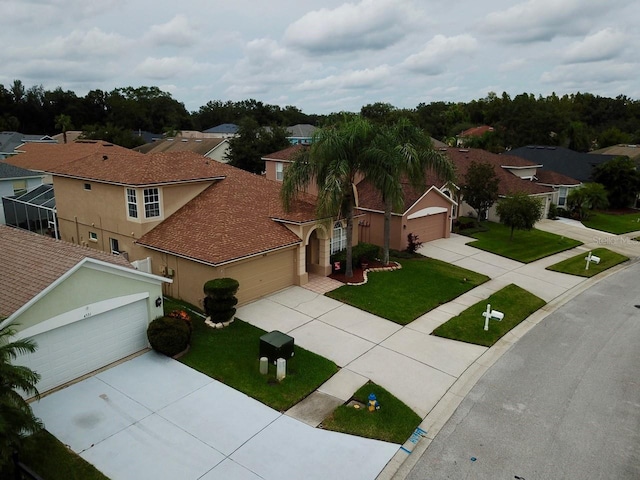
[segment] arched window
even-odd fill
[[[336,221],[333,228],[332,237],[330,243],[330,253],[333,254],[346,248],[346,228],[342,226],[342,222]]]

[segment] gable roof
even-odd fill
[[[544,185],[565,186],[576,185],[580,185],[582,182],[571,177],[550,170],[546,170],[538,169],[536,173],[537,182]]]
[[[598,165],[614,158],[614,155],[603,155],[578,152],[563,147],[549,146],[540,146],[531,145],[511,150],[508,154],[517,156],[542,164],[541,171],[550,170],[573,178],[582,182],[586,182],[590,181],[593,168]]]
[[[49,172],[61,165],[75,161],[93,154],[103,154],[108,155],[120,152],[121,153],[131,152],[130,150],[104,141],[96,141],[92,140],[88,141],[83,140],[65,144],[31,143],[23,145],[20,149],[20,153],[7,159],[6,162],[16,166],[32,170]]]
[[[448,148],[442,150],[454,164],[456,168],[457,182],[462,183],[470,165],[474,161],[477,163],[487,163],[493,166],[494,171],[499,181],[498,193],[501,197],[519,192],[527,193],[528,195],[547,193],[552,191],[551,187],[541,185],[533,181],[525,180],[510,172],[505,166],[520,168],[525,167],[535,167],[539,164],[511,155],[500,155],[479,149],[466,149]]]
[[[0,161],[0,180],[5,179],[28,178],[39,177],[43,177],[43,175],[39,173],[12,165],[3,161]]]
[[[238,125],[231,123],[225,123],[212,127],[204,131],[203,133],[211,133],[232,134],[236,134],[239,128]]]
[[[494,131],[493,127],[485,125],[473,127],[466,130],[460,133],[457,137],[479,137],[483,135],[488,132]]]
[[[213,184],[176,212],[138,240],[137,243],[146,247],[214,266],[300,243],[301,239],[280,222],[304,223],[316,220],[314,198],[303,194],[290,212],[284,212],[280,198],[281,184],[230,166],[214,162],[220,167],[219,171],[224,174],[224,179]]]
[[[0,224],[0,263],[4,272],[0,276],[0,316],[5,317],[10,316],[72,268],[86,258],[90,258],[119,266],[133,269],[130,263],[122,257],[109,254],[103,252],[58,240],[42,235],[6,226]]]
[[[625,156],[629,157],[632,160],[636,161],[640,159],[640,145],[622,144],[619,144],[611,146],[596,150],[588,153],[591,155],[595,155],[600,154],[604,155]]]
[[[262,160],[269,161],[294,162],[296,155],[301,151],[309,147],[306,145],[301,144],[297,144],[279,151],[268,154],[262,157]]]
[[[318,128],[310,124],[298,124],[296,125],[290,126],[286,129],[290,137],[296,137],[311,138],[317,129]]]
[[[223,138],[191,138],[175,137],[177,138],[164,139],[155,141],[133,149],[136,151],[147,154],[151,153],[176,152],[188,151],[197,153],[204,156],[223,143],[228,143],[228,140]]]
[[[53,175],[115,184],[137,186],[166,184],[218,179],[224,176],[218,167],[220,163],[193,152],[143,154],[127,150],[123,153],[118,153],[105,155],[101,153],[91,155],[49,170]]]

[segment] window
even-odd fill
[[[276,172],[276,180],[278,181],[282,181],[283,179],[283,163],[281,162],[276,162],[275,166]]]
[[[97,233],[89,231],[89,240],[93,242],[97,242],[98,241],[98,237]]]
[[[347,230],[343,226],[341,222],[335,222],[333,230],[333,234],[330,243],[330,253],[333,254],[346,248],[347,244],[346,240],[346,236]]]
[[[566,187],[561,186],[558,190],[558,206],[564,206],[566,205],[566,201],[568,188]]]
[[[149,188],[144,190],[144,202],[145,218],[151,218],[160,216],[160,211],[159,192],[158,188]]]
[[[87,190],[88,191],[92,189],[92,187],[90,183],[84,183],[84,190]]]
[[[110,245],[111,253],[114,254],[119,254],[120,252],[118,239],[112,238],[110,238]]]
[[[27,189],[27,181],[25,180],[14,180],[13,183],[13,194],[16,196],[26,193]]]
[[[136,193],[135,189],[127,188],[126,191],[127,202],[128,212],[128,216],[132,218],[138,218],[137,201]]]

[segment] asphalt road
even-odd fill
[[[407,479],[512,479],[520,477],[528,480],[551,479],[640,479],[640,309],[634,306],[640,303],[640,262],[605,279],[573,299],[541,322],[508,351],[478,382],[411,471]]]

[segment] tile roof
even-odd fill
[[[6,161],[16,166],[32,170],[49,172],[59,166],[88,156],[94,154],[105,154],[124,153],[131,152],[130,150],[107,142],[99,141],[80,141],[76,142],[64,144],[32,143],[23,145],[20,149],[20,153],[7,159]]]
[[[103,154],[104,153],[93,154],[78,160],[58,166],[49,170],[53,175],[57,175],[116,184],[138,186],[185,182],[219,178],[225,174],[220,163],[193,152],[184,152],[144,154],[128,150],[123,154],[119,153]]]
[[[629,157],[632,160],[640,160],[640,145],[618,144],[612,146],[606,147],[595,151],[589,152],[590,156],[592,154],[596,155],[600,154],[604,155],[625,156]]]
[[[461,137],[479,137],[486,133],[495,130],[490,126],[484,125],[470,128],[462,132],[457,136]]]
[[[152,153],[189,151],[197,153],[201,155],[205,155],[222,143],[228,141],[222,138],[184,138],[178,137],[171,139],[164,139],[155,141],[136,148],[136,151],[147,154]]]
[[[209,264],[216,265],[279,248],[300,243],[301,239],[281,223],[273,219],[302,223],[316,219],[314,198],[303,194],[291,212],[284,212],[280,198],[281,184],[224,164],[219,164],[225,174],[225,178],[213,184],[175,213],[138,240],[138,244]]]
[[[34,233],[6,226],[0,224],[0,265],[2,269],[0,280],[0,317],[8,317],[37,295],[85,258],[91,258],[126,267],[133,268],[123,257],[116,256],[89,248],[72,244]]]
[[[581,182],[575,179],[565,175],[550,170],[546,170],[538,169],[536,175],[538,183],[548,185],[579,185]]]
[[[540,185],[535,182],[522,179],[504,168],[503,166],[519,167],[536,166],[537,164],[528,160],[511,155],[500,155],[479,149],[465,149],[449,148],[445,150],[441,149],[455,165],[457,177],[457,183],[460,184],[464,182],[464,177],[469,167],[474,160],[477,163],[488,163],[492,165],[495,173],[499,181],[498,193],[502,196],[520,192],[531,194],[538,194],[551,192],[553,188],[546,186]]]
[[[300,144],[298,144],[286,148],[282,150],[268,154],[262,157],[263,160],[281,161],[290,162],[294,161],[296,155],[302,150],[308,148],[308,146]]]

